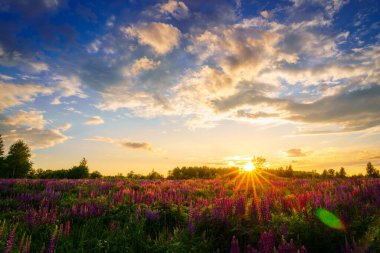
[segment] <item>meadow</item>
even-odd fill
[[[240,179],[186,180],[110,180],[102,179],[64,180],[48,179],[0,179],[0,252],[180,252],[258,252],[262,253],[279,252],[299,253],[312,252],[380,252],[380,180],[364,178],[356,179],[284,179],[277,178],[257,180],[257,177],[244,175]]]

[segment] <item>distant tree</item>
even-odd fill
[[[288,177],[293,177],[293,170],[292,165],[290,165],[288,166],[287,167],[285,172],[285,176]]]
[[[153,170],[145,177],[148,179],[162,179],[164,178],[163,175],[160,174],[154,170]]]
[[[26,177],[29,172],[32,168],[32,162],[30,161],[31,155],[30,149],[28,145],[21,140],[17,140],[9,149],[9,151],[7,156],[5,160],[7,165],[6,177],[15,178],[22,178]]]
[[[335,170],[333,169],[329,169],[328,172],[328,176],[330,177],[334,177],[335,175]]]
[[[380,176],[378,175],[380,174],[378,170],[376,169],[375,168],[370,161],[369,163],[368,161],[366,169],[367,175],[369,177],[375,178]]]
[[[346,176],[346,172],[344,168],[345,167],[341,167],[339,171],[338,173],[337,171],[337,176],[340,178],[345,178]]]
[[[262,157],[258,156],[260,157],[253,157],[252,162],[256,169],[264,169],[266,167],[267,163],[266,159]]]
[[[323,178],[327,178],[328,177],[328,173],[326,169],[324,169],[322,175]]]
[[[90,174],[90,178],[93,179],[102,178],[102,174],[100,172],[96,171],[95,171],[91,173]]]
[[[87,165],[87,161],[84,157],[80,162],[79,166],[75,166],[70,169],[67,173],[67,177],[73,179],[77,179],[88,178],[89,176],[89,169]]]

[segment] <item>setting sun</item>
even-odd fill
[[[255,168],[255,167],[252,162],[248,162],[244,167],[245,168],[243,168],[245,172],[250,172],[256,169]]]

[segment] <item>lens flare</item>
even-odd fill
[[[321,208],[316,211],[316,213],[317,217],[321,220],[320,221],[329,227],[335,229],[340,230],[344,230],[345,228],[344,224],[343,223],[337,216],[330,212],[325,209]]]

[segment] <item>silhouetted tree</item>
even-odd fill
[[[379,171],[376,169],[375,168],[370,161],[369,163],[368,161],[366,169],[367,175],[369,177],[370,177],[374,178],[379,177]]]
[[[89,176],[89,170],[87,164],[87,160],[84,158],[83,158],[80,163],[79,166],[75,166],[68,171],[67,176],[68,178],[77,179],[88,178]]]
[[[162,179],[164,178],[163,175],[160,174],[154,170],[153,170],[145,177],[148,179]]]
[[[323,178],[327,178],[328,177],[328,173],[326,169],[324,169],[322,175]]]
[[[293,177],[293,170],[292,165],[290,165],[288,166],[287,167],[285,172],[285,176],[288,177]]]
[[[30,149],[28,145],[21,140],[19,140],[10,147],[6,160],[5,158],[7,166],[6,173],[5,177],[18,178],[22,178],[26,177],[29,172],[32,168],[32,162],[30,161],[31,155]]]
[[[346,172],[344,168],[345,167],[341,167],[338,173],[337,172],[337,176],[341,178],[345,178],[346,176]]]
[[[335,170],[333,169],[329,169],[328,172],[328,176],[330,177],[334,177],[335,175]]]
[[[102,178],[102,176],[100,172],[96,171],[95,171],[91,173],[90,174],[90,178],[93,179]]]

